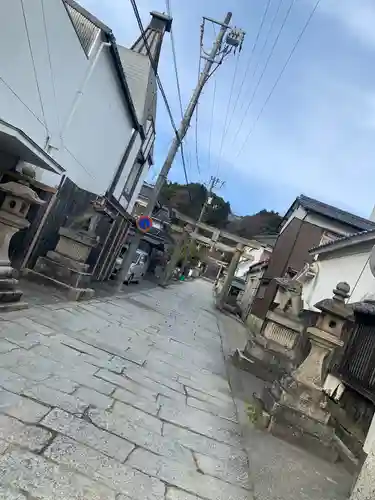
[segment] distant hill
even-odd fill
[[[231,213],[230,203],[226,201],[220,196],[213,194],[213,202],[208,208],[202,221],[219,228],[224,228],[228,231],[243,237],[249,239],[256,235],[265,234],[272,234],[276,233],[282,218],[277,212],[271,211],[264,209],[254,215],[240,216],[235,215]],[[197,219],[207,196],[207,190],[205,186],[199,183],[192,183],[185,185],[171,182],[166,184],[162,189],[159,201],[163,204],[176,209],[188,216]]]
[[[279,214],[273,211],[268,211],[264,209],[253,215],[249,215],[238,218],[227,223],[226,228],[230,232],[249,239],[256,235],[267,234],[272,234],[276,233],[282,218]]]

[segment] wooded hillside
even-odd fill
[[[249,215],[241,217],[235,216],[231,213],[230,203],[226,201],[220,196],[214,193],[212,203],[208,208],[202,221],[219,228],[224,228],[233,233],[246,238],[250,238],[256,235],[263,234],[275,234],[282,218],[278,213],[264,209],[253,215]],[[183,185],[171,182],[166,184],[162,190],[159,201],[163,204],[176,209],[188,216],[197,219],[207,196],[207,190],[205,186],[199,183],[191,183],[187,185]]]

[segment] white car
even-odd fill
[[[138,283],[142,280],[147,271],[149,262],[149,255],[144,251],[139,248],[136,252],[124,283],[129,284],[133,282]],[[123,258],[119,257],[116,261],[114,272],[113,275],[116,275],[122,264]]]

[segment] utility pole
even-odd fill
[[[150,196],[144,215],[152,216],[153,209],[157,201],[162,188],[166,181],[174,160],[182,141],[187,133],[191,120],[204,86],[211,74],[212,66],[221,64],[225,56],[229,54],[233,48],[241,47],[244,36],[244,32],[237,29],[231,29],[229,23],[233,13],[228,12],[223,23],[208,18],[204,18],[203,27],[205,20],[212,22],[221,26],[220,30],[214,43],[211,51],[208,55],[203,51],[202,57],[206,62],[190,101],[185,112],[178,131],[172,142],[154,188]],[[137,231],[124,257],[121,268],[117,274],[117,289],[121,290],[123,282],[126,278],[135,253],[139,245],[142,235],[139,231]],[[228,29],[232,30],[227,37],[223,48],[224,37]]]
[[[221,188],[224,184],[225,183],[218,178],[211,175],[209,187],[207,192],[207,196],[205,201],[203,205],[199,216],[197,222],[198,223],[202,221],[206,211],[208,205],[211,205],[213,199],[212,194],[213,196],[213,190],[220,184],[221,184]],[[195,231],[196,233],[197,231],[197,226]]]
[[[197,224],[202,222],[204,216],[206,212],[208,206],[212,204],[213,196],[213,191],[220,183],[220,187],[224,186],[224,182],[217,177],[211,176],[206,198],[197,221],[192,235],[187,234],[186,239],[186,251],[185,256],[182,263],[181,269],[181,273],[184,273],[185,269],[190,257],[191,244],[194,239],[193,236],[198,233],[198,228]],[[164,278],[161,284],[165,286],[168,282],[170,278],[170,274],[174,271],[167,272],[170,270],[166,269]]]

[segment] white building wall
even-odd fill
[[[332,297],[332,291],[338,282],[342,281],[346,281],[350,286],[351,291],[350,302],[356,302],[371,297],[375,297],[375,279],[371,273],[368,263],[369,255],[369,251],[362,252],[351,255],[340,256],[322,260],[317,260],[318,272],[315,278],[303,285],[303,292],[304,308],[314,310],[314,304],[323,299]]]
[[[120,162],[131,135],[132,127],[131,118],[108,47],[103,49],[91,74],[89,73],[101,40],[98,40],[96,49],[87,59],[62,0],[43,0],[36,2],[21,0],[3,1],[0,22],[0,62],[2,82],[0,79],[0,118],[20,129],[58,161],[65,170],[67,175],[82,188],[100,195],[104,194]],[[54,185],[59,183],[58,175],[43,172],[42,181]],[[77,106],[73,115],[72,110],[76,100]],[[54,147],[48,150],[48,144]]]
[[[235,272],[235,277],[242,277],[246,274],[250,267],[270,255],[271,252],[266,251],[263,246],[257,249],[252,249],[244,254],[239,263]]]
[[[141,188],[143,184],[146,179],[148,172],[148,164],[149,163],[145,162],[142,173],[136,186],[132,197],[128,205],[127,210],[128,213],[132,213],[135,204],[139,195]]]
[[[282,228],[279,233],[283,232],[290,223],[294,218],[298,218],[298,219],[302,220],[306,217],[307,213],[305,209],[303,207],[299,206],[291,213],[291,214],[282,227]]]

